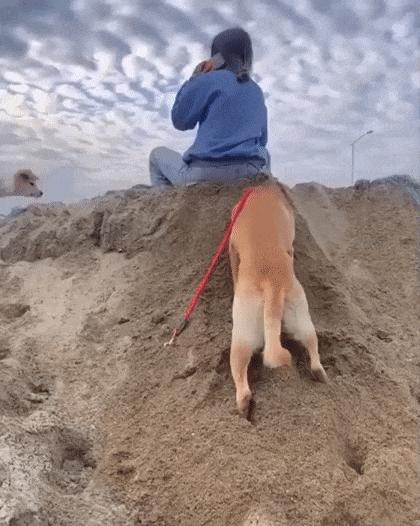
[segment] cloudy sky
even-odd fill
[[[350,183],[351,142],[369,128],[375,131],[357,143],[356,177],[376,178],[396,173],[417,174],[419,137],[418,130],[418,92],[420,85],[418,33],[420,29],[420,14],[416,0],[214,0],[210,3],[191,0],[0,0],[0,152],[1,174],[12,173],[15,169],[28,166],[42,176],[47,199],[72,200],[148,181],[148,153],[154,146],[163,145],[184,151],[191,142],[195,132],[180,132],[172,129],[169,114],[177,90],[199,61],[207,57],[211,39],[218,31],[240,24],[252,34],[255,55],[254,76],[265,92],[269,114],[269,146],[274,174],[289,184],[312,180],[335,186]],[[0,212],[21,201],[8,199],[2,201]]]

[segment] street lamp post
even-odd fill
[[[369,134],[373,133],[373,130],[369,130],[360,136],[354,141],[351,143],[352,151],[352,163],[351,174],[351,178],[352,186],[354,183],[354,176],[355,156],[355,145],[360,139]]]

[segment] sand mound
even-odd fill
[[[416,425],[420,404],[420,336],[416,328],[416,185],[406,192],[403,181],[332,190],[317,184],[297,185],[292,192],[297,208],[296,268],[306,292],[319,337],[321,358],[332,381],[326,386],[311,381],[304,353],[293,341],[286,342],[295,357],[294,373],[289,377],[262,367],[258,356],[251,367],[251,382],[257,398],[251,423],[235,413],[234,390],[229,374],[231,284],[227,258],[223,259],[187,331],[173,348],[163,347],[188,302],[222,234],[230,210],[243,188],[195,187],[162,193],[140,189],[114,193],[76,206],[33,206],[15,217],[0,221],[0,524],[20,526],[55,525],[280,526],[411,526],[420,520],[416,499],[419,493]]]

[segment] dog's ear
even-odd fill
[[[22,170],[18,172],[18,176],[22,179],[26,181],[28,181],[30,180],[30,176],[28,172],[24,170]]]
[[[21,179],[27,182],[32,182],[39,179],[38,178],[35,174],[33,174],[32,170],[27,169],[23,169],[18,171],[17,174]]]

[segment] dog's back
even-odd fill
[[[251,281],[259,290],[265,280],[271,281],[274,286],[282,286],[287,287],[293,268],[291,258],[295,233],[293,209],[288,195],[283,187],[277,184],[271,184],[255,188],[247,201],[246,205],[237,219],[231,235],[231,244],[240,255],[240,263],[239,270],[240,280]],[[284,283],[279,282],[284,279]]]

